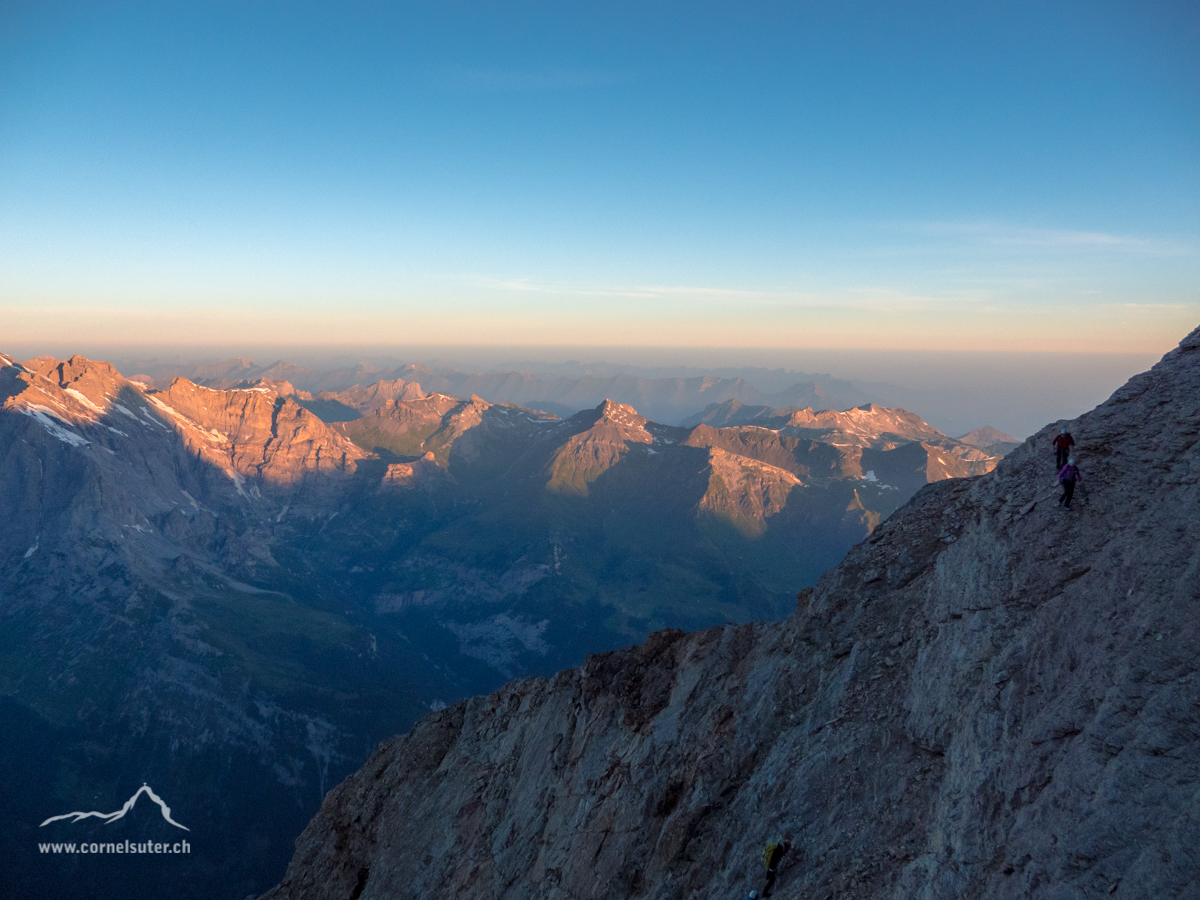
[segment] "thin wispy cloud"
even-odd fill
[[[538,281],[531,279],[496,278],[483,276],[471,276],[461,279],[480,288],[510,292],[650,299],[654,298],[707,296],[745,299],[770,296],[769,292],[714,287],[673,285],[573,285]]]
[[[1056,251],[1114,251],[1162,255],[1190,254],[1196,251],[1195,243],[1093,231],[1035,228],[1017,226],[996,222],[982,221],[978,222],[932,222],[914,223],[904,226],[905,230],[936,236],[959,237],[994,246]]]
[[[460,67],[451,67],[436,72],[433,77],[434,83],[444,90],[466,93],[538,92],[568,91],[609,86],[627,80],[626,76],[617,72],[601,69],[547,67],[531,69],[507,69]]]
[[[974,289],[953,291],[942,294],[916,293],[887,287],[869,286],[839,291],[769,290],[687,285],[577,285],[538,281],[533,279],[469,276],[459,280],[482,289],[516,293],[640,300],[679,300],[720,302],[736,302],[740,307],[856,310],[864,312],[897,313],[934,309],[948,305],[983,304],[996,301],[991,291]]]

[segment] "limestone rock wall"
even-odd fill
[[[191,451],[239,474],[279,484],[289,484],[312,474],[353,473],[356,461],[368,455],[301,406],[291,396],[285,397],[266,387],[238,390],[211,390],[177,377],[167,391],[148,394],[148,398],[170,419]]]

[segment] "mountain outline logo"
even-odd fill
[[[70,820],[72,824],[88,818],[98,818],[104,820],[104,824],[110,824],[118,819],[123,818],[134,806],[141,795],[145,794],[160,807],[163,818],[172,825],[186,831],[191,830],[174,820],[171,816],[171,808],[144,781],[142,787],[137,790],[133,796],[128,799],[120,809],[112,813],[88,812],[73,812],[51,817],[42,822],[39,828],[59,820]]]

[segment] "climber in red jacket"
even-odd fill
[[[1056,471],[1060,471],[1067,462],[1070,455],[1070,449],[1075,443],[1073,437],[1065,427],[1060,432],[1054,439],[1052,443],[1056,454]]]

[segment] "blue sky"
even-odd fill
[[[576,4],[370,4],[2,4],[0,12],[0,341],[108,340],[147,344],[252,343],[641,345],[1164,352],[1200,320],[1200,10],[1195,3],[1006,3]]]

